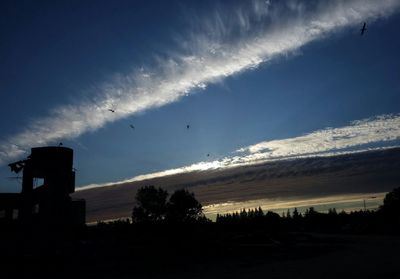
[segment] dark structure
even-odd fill
[[[57,147],[47,147],[31,148],[31,154],[26,159],[10,164],[11,171],[18,173],[22,171],[23,175],[22,180],[22,189],[21,193],[4,193],[0,194],[0,222],[14,222],[26,224],[77,225],[85,223],[85,200],[72,200],[69,195],[75,191],[75,173],[73,169],[73,150],[69,148],[59,146]],[[44,183],[41,185],[36,185],[40,183]]]

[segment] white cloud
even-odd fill
[[[239,149],[238,152],[247,153],[246,160],[253,161],[258,159],[279,158],[285,158],[297,156],[311,155],[316,154],[316,155],[328,152],[339,152],[343,150],[365,148],[365,145],[400,140],[400,115],[384,115],[378,117],[355,121],[348,126],[337,128],[328,128],[310,133],[302,136],[285,139],[267,141]]]
[[[365,144],[387,141],[391,141],[400,139],[400,115],[384,115],[374,118],[366,119],[352,122],[349,126],[338,128],[328,128],[310,133],[306,135],[287,139],[267,141],[239,149],[238,152],[248,152],[251,154],[268,153],[273,157],[281,157],[295,155],[300,155],[324,152],[334,150],[338,150]]]
[[[400,7],[400,1],[390,0],[350,0],[346,1],[323,1],[317,2],[301,1],[253,1],[250,8],[239,8],[234,11],[235,16],[223,14],[226,11],[216,11],[213,18],[204,21],[204,32],[190,36],[189,42],[183,42],[183,54],[171,54],[169,58],[159,59],[157,67],[150,69],[141,68],[125,76],[117,76],[110,82],[99,86],[97,98],[93,101],[84,101],[80,103],[58,107],[51,111],[48,116],[36,119],[22,132],[10,136],[8,140],[0,142],[0,164],[4,164],[12,159],[22,156],[25,150],[33,146],[44,145],[63,139],[75,138],[86,132],[98,129],[109,123],[148,109],[162,106],[174,102],[198,89],[204,88],[208,84],[216,82],[230,76],[255,67],[278,56],[285,55],[312,41],[323,37],[331,32],[352,25],[356,25],[365,20],[371,21],[377,18],[389,15]],[[109,107],[115,107],[115,114],[108,111]]]
[[[348,126],[337,128],[328,128],[310,133],[306,135],[290,138],[262,142],[237,150],[239,155],[228,157],[215,161],[195,163],[189,166],[136,176],[132,178],[117,182],[88,185],[80,189],[88,189],[126,183],[167,176],[176,174],[236,167],[240,166],[257,164],[276,160],[322,156],[329,156],[395,147],[396,145],[389,146],[384,144],[388,142],[400,141],[400,115],[383,115],[377,117],[354,121]],[[369,144],[378,144],[374,147],[365,147]]]

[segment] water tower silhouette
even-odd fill
[[[31,154],[24,160],[9,164],[11,171],[16,173],[23,172],[22,181],[22,189],[21,193],[4,193],[0,194],[0,211],[3,211],[2,217],[3,221],[8,222],[34,223],[49,224],[85,224],[85,200],[72,200],[70,196],[75,190],[75,173],[73,169],[73,150],[69,148],[58,146],[51,146],[49,147],[39,147],[31,149]],[[38,181],[43,182],[43,185],[36,185]]]

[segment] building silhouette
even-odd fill
[[[31,154],[24,160],[9,164],[12,172],[19,173],[22,171],[22,189],[21,193],[0,193],[0,222],[7,223],[37,224],[64,225],[77,225],[85,223],[85,200],[73,200],[69,195],[75,191],[75,172],[73,168],[73,150],[62,146],[40,147],[31,149]]]

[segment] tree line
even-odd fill
[[[335,208],[329,209],[327,213],[317,212],[314,207],[310,207],[302,214],[295,207],[293,211],[288,210],[285,214],[280,215],[270,211],[264,213],[260,207],[255,209],[243,210],[239,212],[217,215],[216,223],[226,226],[257,226],[266,228],[272,231],[304,231],[335,232],[367,233],[380,232],[400,232],[400,187],[388,193],[385,197],[382,205],[376,210],[363,210],[347,212],[343,211],[338,213]]]
[[[258,226],[273,231],[306,231],[337,232],[368,232],[391,231],[400,231],[400,187],[388,193],[385,197],[383,203],[378,210],[373,211],[369,210],[364,210],[348,212],[343,211],[338,213],[335,208],[331,208],[327,213],[322,213],[317,211],[312,207],[308,208],[302,215],[295,207],[293,211],[288,210],[285,214],[280,215],[271,211],[264,212],[260,207],[227,214],[218,214],[215,223],[221,226]],[[206,218],[203,212],[201,203],[195,198],[194,194],[185,189],[177,190],[170,196],[166,190],[152,186],[145,186],[138,190],[135,198],[136,204],[132,212],[132,222],[137,224],[148,223],[207,223],[212,222]]]

